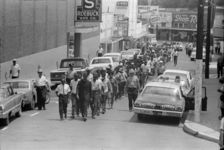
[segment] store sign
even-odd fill
[[[127,37],[128,35],[128,18],[123,18],[125,17],[121,15],[117,15],[116,17],[115,15],[115,22],[114,26],[115,26],[113,33],[113,37]]]
[[[101,7],[102,5],[101,0],[76,0],[77,8],[76,7],[75,17],[75,21],[78,22],[101,22],[102,14],[102,7]]]
[[[197,24],[197,15],[195,14],[174,14],[173,19],[174,22],[177,23],[194,24]]]

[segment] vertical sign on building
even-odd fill
[[[102,7],[101,0],[74,0],[76,1],[75,16],[75,22],[101,22],[102,18]]]

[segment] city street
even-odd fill
[[[124,97],[116,102],[113,110],[107,110],[106,114],[101,115],[94,120],[89,116],[87,122],[83,122],[80,118],[73,120],[69,119],[62,121],[59,120],[58,106],[56,97],[54,97],[48,105],[46,111],[25,111],[20,118],[13,119],[8,127],[1,127],[0,133],[0,138],[1,150],[11,150],[15,149],[28,150],[40,150],[38,149],[46,150],[55,149],[53,150],[91,149],[101,150],[130,149],[136,150],[137,149],[150,149],[155,150],[159,149],[176,150],[187,150],[191,149],[200,150],[215,150],[219,148],[217,144],[200,139],[187,134],[182,130],[183,124],[179,124],[171,118],[163,118],[159,119],[155,118],[146,118],[142,121],[139,121],[134,113],[128,111],[127,97]],[[69,104],[69,117],[71,108]]]

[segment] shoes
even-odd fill
[[[222,116],[219,116],[218,119],[221,120],[222,118]]]
[[[95,119],[94,115],[93,117],[92,115],[92,119]]]
[[[86,122],[88,120],[85,118],[83,118],[83,121]]]
[[[61,118],[59,119],[62,121],[65,119]]]
[[[71,119],[75,119],[75,116],[71,116]]]
[[[65,114],[65,119],[67,119],[67,114]]]
[[[100,116],[100,114],[98,113],[95,115]]]

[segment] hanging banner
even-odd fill
[[[101,22],[102,20],[102,5],[101,0],[75,0],[76,4],[75,15],[75,22]]]

